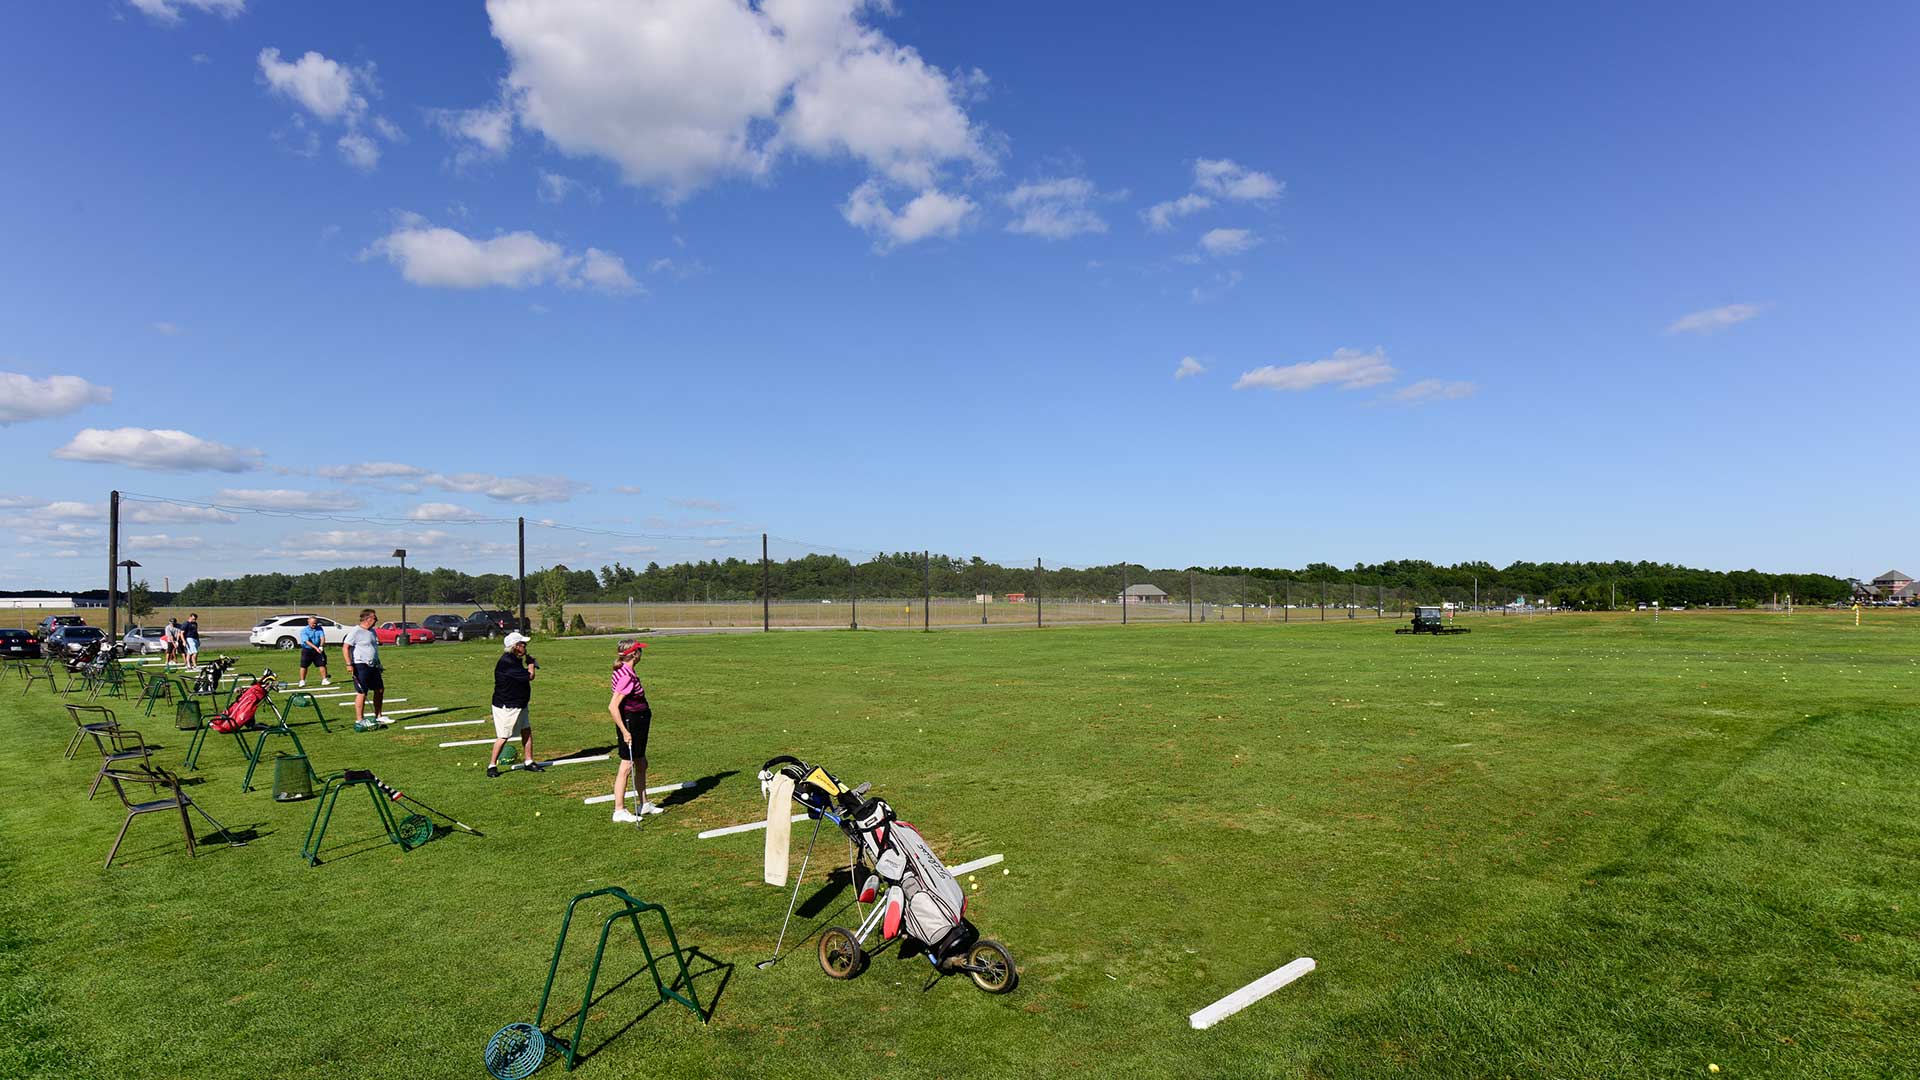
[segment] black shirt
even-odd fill
[[[197,620],[189,620],[183,627],[183,637],[199,640],[199,628]]]
[[[497,663],[494,674],[495,682],[491,703],[494,707],[513,708],[524,708],[529,705],[532,673],[527,666],[535,662],[530,653],[523,663],[520,657],[511,652],[504,652]]]

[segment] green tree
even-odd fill
[[[127,598],[129,622],[136,625],[154,612],[155,608],[148,584],[144,579],[134,583],[130,588]]]
[[[516,583],[511,579],[503,579],[497,584],[492,592],[492,601],[495,608],[500,610],[513,611],[517,608],[518,593]]]
[[[558,636],[565,630],[565,605],[568,598],[568,572],[564,567],[556,566],[539,574],[537,589],[539,623],[547,633]]]

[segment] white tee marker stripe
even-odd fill
[[[1312,958],[1303,957],[1294,960],[1198,1011],[1190,1015],[1190,1025],[1197,1030],[1204,1030],[1316,969],[1316,963]]]
[[[1003,854],[995,854],[953,867],[948,870],[951,875],[957,876],[1003,862],[1005,857]]]
[[[697,838],[704,839],[745,832],[765,829],[768,823],[764,820],[709,830],[697,834]],[[802,813],[791,816],[791,822],[797,822],[807,819],[809,815]]]
[[[692,782],[681,783],[647,788],[646,793],[650,795],[664,793],[691,788],[696,785]],[[613,801],[613,794],[600,795],[583,798],[583,803],[590,805],[609,802]],[[630,800],[636,798],[636,793],[630,790],[626,794],[626,798]]]

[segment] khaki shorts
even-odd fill
[[[492,707],[492,716],[497,738],[506,739],[531,730],[530,708],[521,707],[497,707]]]

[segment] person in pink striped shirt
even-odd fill
[[[615,726],[618,741],[619,761],[613,793],[615,807],[611,820],[616,823],[638,823],[644,816],[662,813],[662,808],[650,802],[645,796],[647,763],[645,756],[652,712],[636,669],[647,643],[629,639],[618,644],[618,659],[611,676],[611,694],[608,710]],[[630,777],[635,781],[639,795],[636,811],[628,811],[624,805]]]

